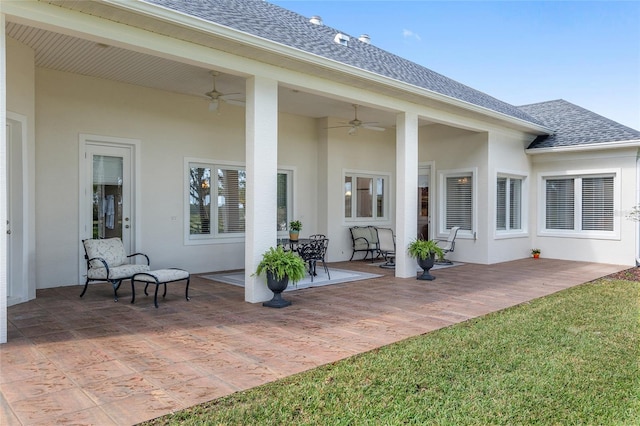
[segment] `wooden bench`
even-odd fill
[[[146,283],[144,291],[145,295],[148,295],[147,290],[149,284],[155,284],[156,286],[154,297],[154,304],[157,309],[158,307],[157,298],[159,285],[164,284],[164,289],[163,298],[166,296],[167,290],[166,284],[172,282],[186,280],[186,285],[185,296],[187,301],[190,300],[188,293],[190,278],[190,274],[184,270],[175,268],[144,272],[135,274],[131,279],[132,293],[131,303],[135,303],[135,282],[137,281]]]

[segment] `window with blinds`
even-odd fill
[[[246,228],[246,191],[247,187],[246,170],[242,167],[218,166],[211,164],[190,164],[189,171],[189,235],[198,239],[228,236],[243,236]],[[277,177],[277,223],[278,231],[286,231],[292,215],[292,171],[279,171]],[[211,219],[217,222],[212,224]]]
[[[547,178],[545,182],[546,192],[546,212],[545,222],[547,230],[600,231],[613,232],[615,219],[615,201],[614,194],[615,176],[577,176],[566,178]]]
[[[496,223],[496,229],[500,231],[518,230],[522,230],[522,185],[523,179],[514,177],[498,177],[497,180]]]
[[[244,233],[245,229],[246,201],[246,171],[238,169],[227,169],[217,168],[218,179],[217,184],[217,224],[218,234]]]
[[[566,178],[564,179],[547,179],[546,184],[546,229],[561,230],[573,230],[575,221],[575,201],[574,178]]]
[[[447,230],[458,225],[461,230],[472,230],[473,216],[473,183],[472,174],[467,175],[446,177],[445,192],[445,222]]]
[[[614,179],[612,175],[608,177],[604,177],[582,178],[582,230],[614,231]]]

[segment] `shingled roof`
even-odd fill
[[[555,134],[539,136],[529,145],[528,149],[567,147],[581,145],[589,145],[610,142],[640,141],[640,131],[628,127],[564,100],[560,99],[551,101],[532,104],[518,107],[523,111],[536,118],[547,127],[554,130]]]
[[[352,37],[347,47],[333,41],[337,33],[348,34],[325,25],[312,24],[307,17],[261,0],[201,0],[195,1],[173,0],[144,0],[148,3],[160,6],[284,45],[412,85],[540,126],[543,124],[521,109],[446,77],[427,68]]]

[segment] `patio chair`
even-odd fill
[[[87,239],[82,241],[85,252],[85,258],[87,262],[87,276],[83,291],[79,297],[83,297],[88,288],[88,284],[93,281],[108,281],[113,286],[114,292],[114,301],[118,301],[117,291],[123,280],[131,279],[135,274],[139,273],[148,272],[150,269],[148,256],[142,253],[126,254],[122,240],[118,237],[106,239]],[[128,262],[133,256],[142,256],[146,259],[146,264],[133,264]]]
[[[435,240],[444,253],[442,258],[436,260],[436,264],[443,264],[450,265],[453,263],[449,260],[445,259],[445,255],[450,252],[453,252],[455,247],[455,241],[457,233],[460,227],[452,227],[446,240]],[[439,245],[442,244],[442,246]]]
[[[350,231],[352,239],[352,247],[353,251],[350,260],[353,260],[355,253],[364,251],[366,256],[361,260],[366,260],[367,256],[371,253],[371,259],[374,260],[374,254],[379,254],[378,247],[378,235],[374,226],[366,226],[362,227],[358,226],[350,227]]]
[[[298,246],[298,253],[308,266],[308,270],[311,278],[311,282],[313,282],[314,276],[317,275],[316,270],[317,262],[322,262],[325,271],[330,281],[330,273],[325,259],[329,241],[330,240],[326,238],[311,239],[309,243]]]
[[[377,228],[378,240],[379,248],[379,252],[385,260],[384,264],[379,267],[392,269],[395,268],[395,253],[396,249],[395,240],[395,236],[392,229],[388,228]]]

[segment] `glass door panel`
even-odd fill
[[[92,184],[93,192],[93,203],[92,238],[108,238],[117,237],[122,238],[123,220],[123,158],[103,155],[93,155],[93,180]]]
[[[430,176],[430,167],[419,167],[418,186],[418,209],[417,238],[423,239],[429,239],[429,225],[430,221],[429,214],[429,198]]]

